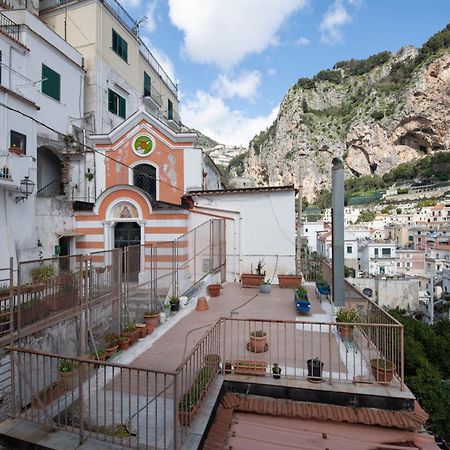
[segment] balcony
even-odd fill
[[[21,44],[20,39],[20,29],[19,25],[14,22],[4,15],[5,14],[0,13],[0,32],[8,36],[15,41]]]
[[[8,158],[4,156],[0,156],[0,186],[11,186],[13,183],[11,169],[8,163]]]
[[[149,106],[150,110],[157,111],[161,107],[163,103],[161,94],[152,86],[151,88],[150,95],[148,96],[144,96],[144,103]]]

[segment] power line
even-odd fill
[[[184,189],[178,187],[147,173],[142,172],[128,165],[123,162],[103,153],[100,151],[90,146],[83,143],[79,143],[79,145],[86,149],[94,152],[127,168],[133,170],[133,172],[167,185],[170,187],[182,192],[185,193]],[[0,102],[0,106],[17,113],[29,119],[53,132],[59,135],[61,135],[67,138],[73,137],[63,133],[62,133],[47,125],[40,121],[25,113]]]

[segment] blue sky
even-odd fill
[[[300,77],[312,76],[322,69],[331,68],[337,61],[354,58],[363,58],[383,50],[395,51],[405,45],[421,46],[431,35],[445,27],[450,20],[450,0],[132,0],[122,0],[122,3],[134,18],[148,17],[142,24],[141,33],[148,40],[150,47],[171,76],[179,82],[182,121],[187,125],[198,129],[221,143],[246,146],[253,136],[270,125],[276,116],[279,104],[290,86]]]

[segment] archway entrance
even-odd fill
[[[117,248],[129,247],[126,257],[122,262],[122,266],[128,278],[128,281],[138,281],[138,277],[140,269],[140,254],[141,234],[141,228],[137,222],[119,222],[115,224],[114,235],[114,247]]]

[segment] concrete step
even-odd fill
[[[92,438],[88,438],[80,445],[79,435],[75,433],[59,430],[52,430],[50,427],[21,419],[8,419],[0,424],[0,450],[4,449],[25,450],[33,449],[68,450],[128,450],[128,447],[98,440]]]

